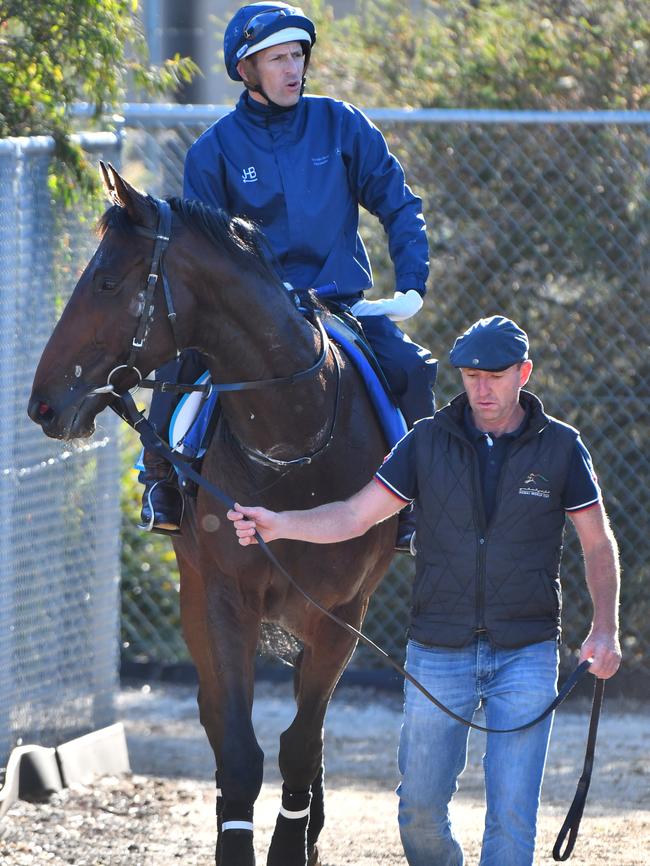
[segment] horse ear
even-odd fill
[[[116,205],[125,209],[133,222],[137,225],[152,226],[155,222],[155,210],[147,196],[130,185],[119,173],[111,163],[105,164],[100,162],[104,186],[110,200]]]
[[[115,190],[106,165],[101,159],[99,163],[102,182],[107,199],[108,197],[112,202]]]

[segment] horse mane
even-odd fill
[[[224,251],[240,263],[243,268],[254,271],[260,276],[279,286],[283,285],[269,261],[271,249],[261,229],[253,222],[241,217],[231,217],[223,209],[216,209],[195,200],[171,197],[166,199],[172,209],[186,225],[200,232],[216,247]],[[132,232],[135,227],[125,208],[113,204],[98,220],[97,231],[101,239],[109,227],[125,233]]]

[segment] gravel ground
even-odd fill
[[[12,866],[168,866],[181,862],[186,866],[213,865],[214,807],[213,759],[198,721],[193,687],[155,685],[122,690],[117,711],[126,726],[132,776],[100,779],[94,785],[70,787],[43,804],[17,802],[0,825],[0,863]],[[396,826],[396,750],[401,710],[400,695],[344,686],[337,691],[328,714],[326,729],[327,823],[321,837],[322,866],[396,866],[405,863]],[[575,866],[648,866],[650,862],[650,730],[647,705],[630,705],[607,700],[599,733],[594,777],[580,834],[571,862]],[[575,703],[557,714],[541,807],[537,866],[553,863],[550,850],[571,801],[582,766],[589,706]],[[256,808],[256,848],[262,865],[279,805],[280,782],[277,767],[277,737],[293,716],[289,684],[259,684],[255,708],[256,731],[266,756],[265,783]],[[484,737],[471,733],[470,760],[453,807],[458,834],[464,846],[468,866],[478,862],[483,817],[481,757]]]

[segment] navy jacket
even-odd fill
[[[234,110],[213,124],[189,149],[185,163],[184,196],[258,222],[270,243],[281,278],[297,288],[316,287],[335,282],[339,296],[353,301],[372,285],[372,273],[368,256],[358,231],[359,204],[379,218],[388,236],[389,251],[394,264],[397,291],[415,289],[424,295],[428,269],[428,247],[421,203],[406,184],[402,167],[389,151],[384,137],[363,113],[350,104],[321,96],[303,96],[295,107],[282,112],[251,100],[245,91]]]

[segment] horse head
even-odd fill
[[[131,387],[175,353],[174,336],[168,320],[161,286],[150,293],[152,264],[159,221],[159,203],[138,191],[125,181],[112,166],[100,164],[106,194],[113,203],[99,222],[100,243],[81,276],[44,350],[35,375],[27,413],[50,437],[64,439],[90,436],[94,431],[96,415],[108,405],[113,390],[119,391]],[[153,287],[162,281],[159,273]]]

